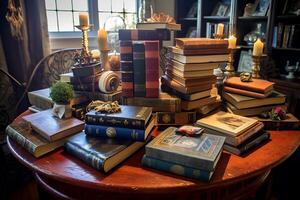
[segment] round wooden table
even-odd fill
[[[196,199],[231,199],[249,197],[253,196],[268,176],[272,168],[278,165],[289,157],[297,148],[300,142],[300,131],[271,131],[271,140],[258,148],[241,157],[235,156],[224,151],[213,176],[211,182],[203,182],[141,167],[141,159],[144,153],[144,149],[142,149],[122,163],[108,174],[104,174],[90,167],[78,159],[69,155],[61,148],[40,158],[35,158],[24,149],[9,138],[7,138],[8,146],[15,157],[22,163],[28,167],[33,171],[40,186],[56,197],[64,199],[127,199]]]

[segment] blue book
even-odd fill
[[[133,66],[134,74],[133,72],[134,82],[134,96],[141,97],[145,97],[146,95],[146,82],[145,63],[145,46],[144,42],[139,41],[135,41],[134,43],[133,41]]]
[[[146,141],[147,137],[151,131],[154,126],[154,119],[151,119],[148,124],[146,129],[144,130],[140,129],[136,129],[119,127],[108,126],[102,125],[98,125],[86,124],[85,127],[85,133],[88,135],[97,137],[102,138],[114,138],[124,140],[145,141]]]
[[[177,127],[169,127],[155,138],[148,144],[146,146],[145,150],[145,154],[150,157],[182,165],[184,164],[185,166],[208,171],[213,171],[217,163],[220,158],[224,143],[226,137],[203,133],[201,136],[195,137],[191,137],[183,135],[176,133]]]
[[[170,162],[168,162],[161,160],[149,157],[145,155],[144,155],[142,160],[142,164],[143,166],[159,170],[172,173],[178,175],[186,177],[203,181],[208,181],[210,180],[212,176],[214,171],[209,171],[201,170]]]

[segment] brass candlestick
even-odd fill
[[[101,64],[102,62],[102,67],[105,71],[109,71],[110,70],[110,66],[108,56],[108,52],[111,50],[107,49],[100,50],[101,54],[100,53]]]
[[[224,34],[220,34],[214,33],[214,35],[213,35],[215,39],[224,39]]]
[[[227,64],[225,68],[225,72],[224,73],[227,78],[234,76],[235,76],[235,70],[233,65],[234,61],[234,57],[235,53],[239,48],[235,47],[237,48],[229,48],[229,52],[228,56],[229,55]]]
[[[260,76],[260,72],[261,58],[266,56],[267,55],[256,56],[252,55],[253,66],[252,67],[252,76],[253,78],[257,78],[257,79],[261,78]]]
[[[87,31],[92,27],[94,26],[91,23],[90,25],[84,26],[80,25],[76,26],[75,27],[82,31],[82,47],[81,56],[84,58],[90,58],[91,56],[91,54],[89,50],[88,41],[88,36]]]

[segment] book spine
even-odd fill
[[[292,45],[294,36],[295,29],[295,25],[292,25],[291,28],[290,32],[289,39],[287,47],[290,48],[292,48],[293,44]]]
[[[7,126],[6,130],[6,134],[15,141],[23,147],[29,152],[34,155],[35,155],[35,151],[37,147],[37,146],[17,131],[11,127],[9,126]]]
[[[97,92],[81,91],[75,91],[75,94],[79,94],[87,96],[89,99],[93,100],[110,101],[119,101],[121,96],[121,92],[120,91],[112,94],[106,94],[101,92]]]
[[[226,92],[238,94],[251,97],[256,98],[262,99],[267,97],[267,95],[263,93],[254,92],[249,90],[241,89],[236,88],[232,87],[225,86],[223,90]]]
[[[104,138],[113,138],[129,140],[140,141],[145,141],[145,137],[144,139],[145,134],[145,130],[138,129],[134,129],[117,127],[106,126],[100,125],[96,125],[86,124],[85,127],[85,133],[88,135]]]
[[[275,48],[277,47],[278,35],[278,27],[276,26],[274,27],[273,36],[272,43],[272,47]]]
[[[196,112],[182,112],[178,113],[170,112],[157,112],[156,115],[157,125],[176,125],[193,124],[197,120],[196,116]]]
[[[72,84],[74,90],[83,91],[99,91],[99,88],[98,83],[92,83],[88,84],[84,83],[86,84]]]
[[[104,161],[100,158],[89,152],[84,151],[80,146],[72,144],[73,143],[67,142],[66,142],[64,146],[64,149],[70,154],[76,157],[85,162],[85,163],[98,170],[104,171],[103,167],[104,165]]]
[[[278,23],[278,27],[277,42],[277,47],[282,47],[282,43],[283,33],[284,25],[282,23]]]
[[[122,73],[121,71],[122,92],[122,96],[127,97],[132,97],[133,95],[134,82],[133,75],[133,58],[132,41],[120,41],[120,51],[121,61],[120,60],[121,69]]]
[[[258,125],[257,127],[250,131],[245,132],[245,133],[240,135],[236,137],[234,137],[235,141],[230,143],[232,144],[230,145],[237,146],[241,144],[256,133],[261,130],[264,126],[262,123],[259,127]],[[226,138],[227,140],[227,137]]]
[[[211,176],[212,172],[207,171],[203,170],[196,169],[182,165],[177,164],[160,160],[158,159],[151,158],[145,155],[144,154],[142,161],[142,166],[151,168],[163,171],[172,173],[178,175],[194,179],[205,181],[209,181]]]
[[[166,84],[162,83],[161,86],[161,90],[164,92],[166,92],[177,96],[182,99],[187,100],[192,100],[190,95],[186,94],[184,94],[178,91],[173,88],[172,88]]]
[[[159,57],[159,41],[146,41],[145,44],[145,61],[146,81],[146,97],[158,97],[159,95]]]
[[[119,40],[123,41],[126,40],[170,40],[171,36],[170,31],[167,29],[146,30],[129,29],[120,29],[119,32]]]
[[[116,117],[111,117],[108,115],[104,117],[102,116],[86,114],[85,119],[86,124],[99,125],[114,126],[126,128],[145,129],[145,122],[144,120],[132,119],[128,119]]]
[[[133,75],[134,85],[134,96],[141,97],[145,97],[146,93],[146,88],[145,83],[146,85],[145,74],[145,46],[144,42],[134,42],[133,45],[133,67],[134,71]]]
[[[283,48],[287,48],[288,44],[289,37],[290,33],[291,25],[286,25],[284,29],[283,41],[282,46]]]

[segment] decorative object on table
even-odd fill
[[[64,118],[69,118],[72,116],[71,105],[70,107],[70,102],[74,95],[73,92],[74,92],[72,86],[67,83],[58,81],[60,82],[58,82],[53,84],[51,88],[50,89],[50,96],[54,103],[53,109],[52,110],[52,114],[55,116],[60,118],[61,120],[64,116]]]
[[[97,49],[95,49],[91,51],[91,55],[93,62],[94,62],[98,61],[99,63],[100,59],[100,51]]]
[[[238,70],[236,71],[241,72],[251,72],[252,67],[253,63],[251,55],[251,50],[247,51],[242,51],[241,50],[240,57],[238,65]]]
[[[299,62],[296,62],[296,65],[289,65],[290,61],[287,61],[285,68],[285,69],[288,73],[288,75],[284,76],[288,79],[294,79],[295,77],[294,73],[298,71],[299,69]]]
[[[256,6],[255,10],[253,12],[252,16],[266,16],[267,14],[267,12],[269,8],[270,0],[256,0],[255,4]]]
[[[204,129],[202,128],[188,125],[184,125],[180,127],[176,130],[176,133],[186,136],[191,137],[199,137],[204,131]]]
[[[219,16],[224,17],[230,12],[230,8],[229,5],[228,5],[224,3],[218,2],[215,7],[211,15],[214,16]]]
[[[235,53],[239,48],[236,47],[236,42],[237,38],[233,35],[228,38],[228,43],[229,55],[227,64],[225,68],[225,72],[224,73],[227,78],[235,75],[235,70],[233,65],[234,61],[234,57]]]
[[[8,0],[7,13],[5,17],[8,22],[10,26],[11,35],[15,38],[18,39],[22,39],[22,35],[21,31],[24,21],[22,7],[20,6],[22,6],[19,2],[19,6],[16,6],[14,0]]]
[[[109,71],[110,69],[110,67],[108,57],[108,53],[110,50],[108,46],[107,35],[107,33],[103,28],[98,30],[98,43],[99,49],[101,53],[101,59],[102,67],[105,71]]]
[[[262,25],[261,23],[257,23],[256,26],[256,28],[244,36],[244,41],[248,44],[246,45],[252,46],[257,39],[259,38],[264,41],[265,39],[265,34],[266,33],[262,32]]]
[[[282,120],[273,120],[270,118],[268,113],[265,113],[265,116],[258,116],[252,117],[264,123],[264,126],[266,130],[299,130],[300,124],[300,122],[293,114],[289,113],[286,114],[286,118]]]
[[[278,106],[278,107],[273,108],[269,114],[270,118],[273,120],[285,120],[287,116],[286,117],[286,112],[282,107]]]
[[[153,15],[153,7],[150,0],[140,0],[139,5],[139,12],[138,12],[139,14],[138,19],[139,17],[139,22],[146,22],[147,20],[148,19],[152,17]]]
[[[253,10],[256,8],[254,6],[256,5],[252,3],[247,3],[245,6],[243,16],[245,17],[252,16]]]
[[[108,54],[110,67],[112,71],[120,71],[120,53],[118,53],[115,51],[112,53],[110,53]]]
[[[108,44],[109,48],[113,51],[119,51],[119,37],[118,30],[127,28],[126,27],[126,26],[124,18],[118,15],[119,16],[111,16],[105,21],[104,26],[105,31],[107,31],[107,36]]]
[[[111,71],[103,71],[100,75],[98,82],[98,86],[100,91],[104,93],[111,93],[115,92],[118,88],[120,84],[120,80],[118,75],[115,72]]]
[[[186,16],[186,18],[195,18],[197,16],[198,2],[194,2],[190,8]]]
[[[224,24],[220,23],[217,25],[217,31],[218,32],[214,33],[214,38],[217,39],[223,39],[224,37]]]
[[[105,102],[97,100],[98,101],[92,101],[87,107],[87,112],[92,111],[90,110],[95,110],[96,112],[103,113],[114,113],[121,112],[121,108],[118,103],[117,101],[111,102]]]
[[[251,82],[252,80],[252,73],[250,72],[242,72],[240,75],[240,80],[243,82]]]

